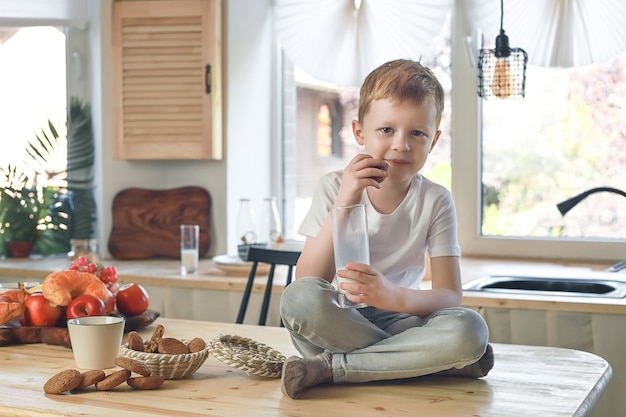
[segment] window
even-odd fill
[[[616,194],[598,193],[588,197],[564,216],[559,213],[556,204],[590,188],[608,186],[624,189],[626,158],[624,125],[619,116],[624,111],[624,57],[611,62],[571,68],[548,68],[529,65],[526,77],[526,97],[522,99],[500,100],[481,100],[476,93],[476,72],[469,60],[463,37],[466,33],[461,26],[454,37],[453,94],[453,189],[459,221],[459,234],[464,255],[473,255],[495,257],[560,259],[578,262],[590,261],[607,263],[626,257],[626,199]]]
[[[5,167],[10,164],[30,173],[23,160],[32,160],[24,150],[27,143],[33,143],[43,132],[52,138],[48,123],[52,123],[61,138],[60,146],[49,148],[50,152],[43,152],[38,171],[46,171],[46,185],[64,185],[56,180],[64,178],[54,173],[64,172],[67,164],[67,148],[64,143],[68,97],[73,96],[83,100],[87,94],[85,86],[88,80],[84,53],[87,40],[85,4],[71,0],[33,0],[28,2],[18,2],[0,1],[0,123],[2,130],[0,166]],[[45,210],[38,228],[38,237],[34,252],[45,255],[67,251],[65,238],[48,232],[54,228],[62,234],[66,229],[57,229],[60,223],[56,203],[68,204],[62,196],[51,195],[47,189],[42,196]],[[55,200],[55,209],[48,203]],[[2,243],[0,250],[0,256],[4,255]],[[40,234],[45,226],[47,232]],[[43,184],[39,178],[38,185]]]
[[[295,146],[285,147],[285,158],[296,160],[290,169],[287,163],[285,175],[294,177],[295,187],[290,193],[285,193],[285,218],[291,220],[285,224],[285,236],[298,238],[296,234],[299,225],[309,209],[311,198],[320,177],[326,172],[344,167],[347,163],[360,149],[351,132],[351,121],[356,115],[358,104],[358,91],[327,85],[311,77],[300,68],[295,67],[293,71],[286,71],[285,74],[292,73],[296,87],[295,106],[290,107],[295,113],[285,117],[285,121],[294,120],[298,121],[292,135],[287,135],[285,130],[285,140],[291,142]],[[294,65],[287,61],[285,65],[290,67]]]
[[[618,194],[592,194],[565,215],[561,215],[556,206],[560,202],[592,188],[606,186],[618,188],[626,186],[626,136],[626,124],[621,116],[626,113],[626,55],[622,58],[608,63],[575,68],[542,68],[531,66],[527,72],[528,86],[524,100],[487,100],[482,103],[482,187],[481,232],[482,236],[531,237],[547,237],[575,239],[618,239],[626,237],[626,200]]]
[[[319,106],[318,117],[317,144],[317,153],[319,157],[341,156],[342,148],[340,133],[344,126],[343,113],[343,106],[340,102],[338,97],[332,97],[331,99],[324,102]]]
[[[464,36],[472,32],[465,16],[455,16],[454,33],[442,36],[438,43],[441,52],[433,59],[425,63],[433,68],[446,89],[446,113],[442,122],[442,137],[423,172],[426,177],[451,188],[456,202],[461,246],[465,256],[544,258],[580,261],[611,261],[626,258],[626,199],[617,194],[599,193],[590,196],[563,217],[555,205],[591,187],[610,186],[624,190],[626,182],[626,127],[622,121],[626,95],[624,58],[605,64],[569,69],[528,67],[525,99],[517,100],[481,100],[477,95],[477,74],[468,57]],[[286,167],[285,175],[295,177],[297,186],[285,193],[286,231],[287,238],[293,236],[309,206],[311,196],[320,174],[344,167],[348,160],[338,155],[353,156],[353,149],[322,160],[314,158],[316,139],[301,132],[302,105],[297,93],[298,127],[283,140],[296,142],[295,151],[285,153]],[[342,140],[355,142],[346,124],[339,133]],[[354,117],[354,109],[345,108],[344,121]],[[318,108],[307,117],[317,120]],[[291,117],[286,110],[285,121]]]
[[[66,37],[62,28],[50,26],[20,27],[6,27],[0,27],[0,122],[3,138],[0,156],[0,166],[5,166],[10,163],[19,164],[25,157],[24,147],[41,129],[46,127],[48,119],[57,127],[64,127],[66,117],[66,66],[65,62]]]
[[[328,156],[332,155],[333,144],[332,117],[329,106],[328,104],[323,104],[319,107],[318,116],[317,143],[317,154],[320,156]]]
[[[0,0],[0,120],[2,127],[2,140],[3,150],[0,154],[0,164],[19,157],[24,143],[33,138],[34,133],[46,125],[48,118],[57,125],[65,125],[67,99],[71,95],[85,101],[89,95],[86,89],[88,77],[86,46],[88,42],[87,19],[87,3],[74,0],[31,0],[24,2],[9,0]],[[11,148],[10,155],[7,147]]]

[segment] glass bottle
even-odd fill
[[[282,227],[277,204],[276,197],[272,196],[264,199],[263,214],[261,221],[260,242],[267,242],[267,246],[270,248],[277,246],[284,241],[282,234]]]
[[[79,256],[85,257],[88,263],[100,263],[100,258],[98,246],[98,241],[95,239],[70,239],[71,248],[67,258],[71,261],[75,261]]]
[[[247,256],[247,249],[249,245],[257,242],[257,226],[254,212],[249,198],[241,198],[237,216],[237,240],[236,238],[238,252],[243,261]]]

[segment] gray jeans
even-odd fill
[[[488,328],[483,318],[473,310],[460,307],[442,309],[425,318],[368,307],[360,309],[343,309],[338,306],[336,289],[324,279],[313,277],[305,277],[296,280],[287,287],[281,297],[280,311],[285,328],[289,331],[295,347],[306,358],[327,351],[332,352],[333,383],[348,383],[416,377],[454,368],[461,368],[477,361],[484,354],[488,341]]]

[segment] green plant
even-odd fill
[[[88,239],[94,237],[94,225],[96,218],[96,205],[93,193],[95,149],[90,105],[73,97],[70,100],[67,123],[68,151],[67,159],[68,181],[68,186],[73,206],[73,213],[70,232],[72,239]]]
[[[93,193],[95,148],[93,136],[91,112],[90,106],[73,96],[69,101],[67,115],[66,132],[56,128],[49,120],[47,131],[43,129],[29,145],[27,151],[30,157],[30,166],[51,186],[44,189],[46,205],[42,209],[45,213],[47,221],[44,228],[40,228],[38,242],[34,250],[38,253],[45,254],[68,252],[70,245],[70,239],[91,239],[95,235],[94,226],[96,218],[96,205]],[[63,161],[62,165],[54,161]]]
[[[66,253],[70,248],[70,239],[88,239],[93,238],[96,207],[93,191],[93,166],[95,155],[90,106],[72,97],[68,106],[66,130],[58,129],[50,119],[25,147],[27,157],[23,162],[23,166],[29,174],[20,171],[14,166],[0,168],[4,178],[0,186],[0,242],[21,239],[36,242],[33,252],[43,255]],[[3,255],[4,245],[0,243],[0,255]]]
[[[36,188],[31,184],[31,180],[25,173],[18,171],[17,167],[9,165],[5,168],[0,166],[0,171],[2,174],[2,181],[0,184],[0,235],[3,241],[35,241],[37,234],[37,229],[39,221],[39,207],[38,194]]]
[[[45,126],[25,147],[28,157],[22,162],[32,170],[37,181],[42,186],[38,189],[39,211],[39,222],[36,242],[33,252],[43,255],[48,255],[68,252],[70,245],[70,233],[71,207],[67,185],[67,141],[66,136],[62,130],[57,128],[52,121],[48,120],[46,130]]]

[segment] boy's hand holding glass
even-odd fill
[[[348,263],[343,269],[339,269],[336,271],[337,277],[337,287],[339,292],[344,295],[345,299],[353,298],[350,296],[357,296],[362,297],[368,293],[364,290],[368,283],[368,278],[372,278],[369,276],[364,276],[368,273],[363,271],[367,268],[371,268],[368,264],[356,263]],[[355,304],[360,304],[367,305],[367,303],[355,301],[351,301]]]
[[[333,207],[331,211],[332,222],[334,254],[336,271],[346,269],[347,263],[355,263],[370,264],[369,247],[369,240],[367,230],[366,212],[364,204],[355,204],[357,205]],[[340,288],[340,285],[343,280],[350,280],[337,275],[338,295],[338,299],[339,305],[343,308],[359,308],[367,306],[365,303],[355,303],[347,299],[345,295],[347,291]]]

